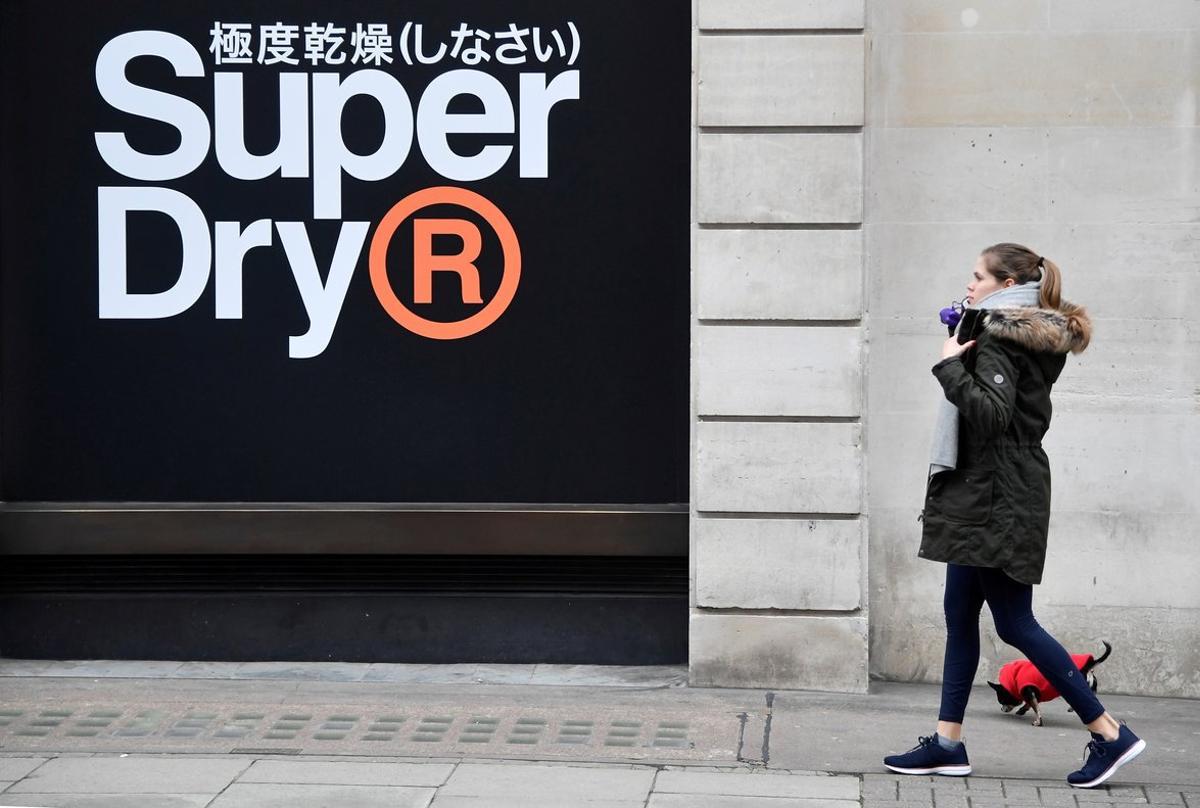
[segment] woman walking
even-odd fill
[[[1020,244],[1004,243],[986,248],[977,261],[968,288],[967,308],[981,310],[977,318],[964,316],[960,331],[969,321],[979,326],[978,337],[960,344],[954,335],[943,344],[942,359],[931,369],[945,392],[937,427],[924,511],[920,557],[947,563],[944,605],[947,630],[941,703],[936,731],[907,753],[886,757],[883,764],[892,771],[907,774],[967,775],[972,770],[961,737],[964,714],[980,655],[979,614],[987,602],[1000,639],[1022,651],[1061,694],[1093,735],[1082,768],[1066,778],[1073,787],[1094,787],[1106,781],[1119,767],[1140,754],[1147,744],[1106,712],[1063,647],[1038,624],[1031,610],[1033,585],[1041,583],[1050,513],[1050,469],[1041,441],[1051,420],[1050,390],[1065,366],[1065,354],[1083,352],[1090,340],[1091,325],[1084,308],[1062,301],[1059,267]]]

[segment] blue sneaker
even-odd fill
[[[1121,766],[1137,757],[1146,747],[1146,742],[1137,737],[1123,722],[1120,726],[1118,738],[1112,741],[1105,741],[1102,736],[1092,732],[1093,739],[1086,747],[1085,762],[1081,769],[1068,775],[1067,782],[1072,786],[1080,788],[1090,788],[1100,785],[1110,778]]]
[[[884,765],[892,771],[903,774],[934,774],[952,776],[966,776],[972,772],[965,747],[961,742],[955,750],[946,750],[938,743],[937,736],[920,736],[918,746],[903,754],[884,757]]]

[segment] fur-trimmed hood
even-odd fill
[[[1064,301],[1060,310],[1028,307],[990,309],[984,319],[984,328],[989,334],[1018,344],[1032,351],[1059,354],[1083,352],[1090,342],[1092,330],[1090,318],[1085,308]]]

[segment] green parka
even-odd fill
[[[1065,366],[1065,353],[1082,351],[1090,339],[1091,324],[1084,309],[1065,303],[1060,310],[1033,308],[994,309],[985,314],[983,330],[975,346],[961,355],[937,362],[931,369],[959,413],[957,468],[936,474],[929,480],[922,517],[923,531],[919,556],[931,560],[1002,569],[1012,578],[1028,585],[1041,583],[1046,552],[1051,498],[1051,478],[1048,459],[1040,444],[1053,415],[1049,392]]]

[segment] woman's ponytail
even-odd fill
[[[1043,308],[1057,310],[1061,308],[1061,290],[1062,286],[1061,273],[1057,265],[1048,259],[1042,258],[1041,286],[1039,300],[1039,305]]]
[[[1041,308],[1056,311],[1065,317],[1067,329],[1070,335],[1070,350],[1075,353],[1083,351],[1090,344],[1092,325],[1086,309],[1062,299],[1062,274],[1056,264],[1022,245],[1013,243],[1000,243],[986,248],[982,253],[990,273],[1001,282],[1011,279],[1019,284],[1041,281],[1039,304]]]

